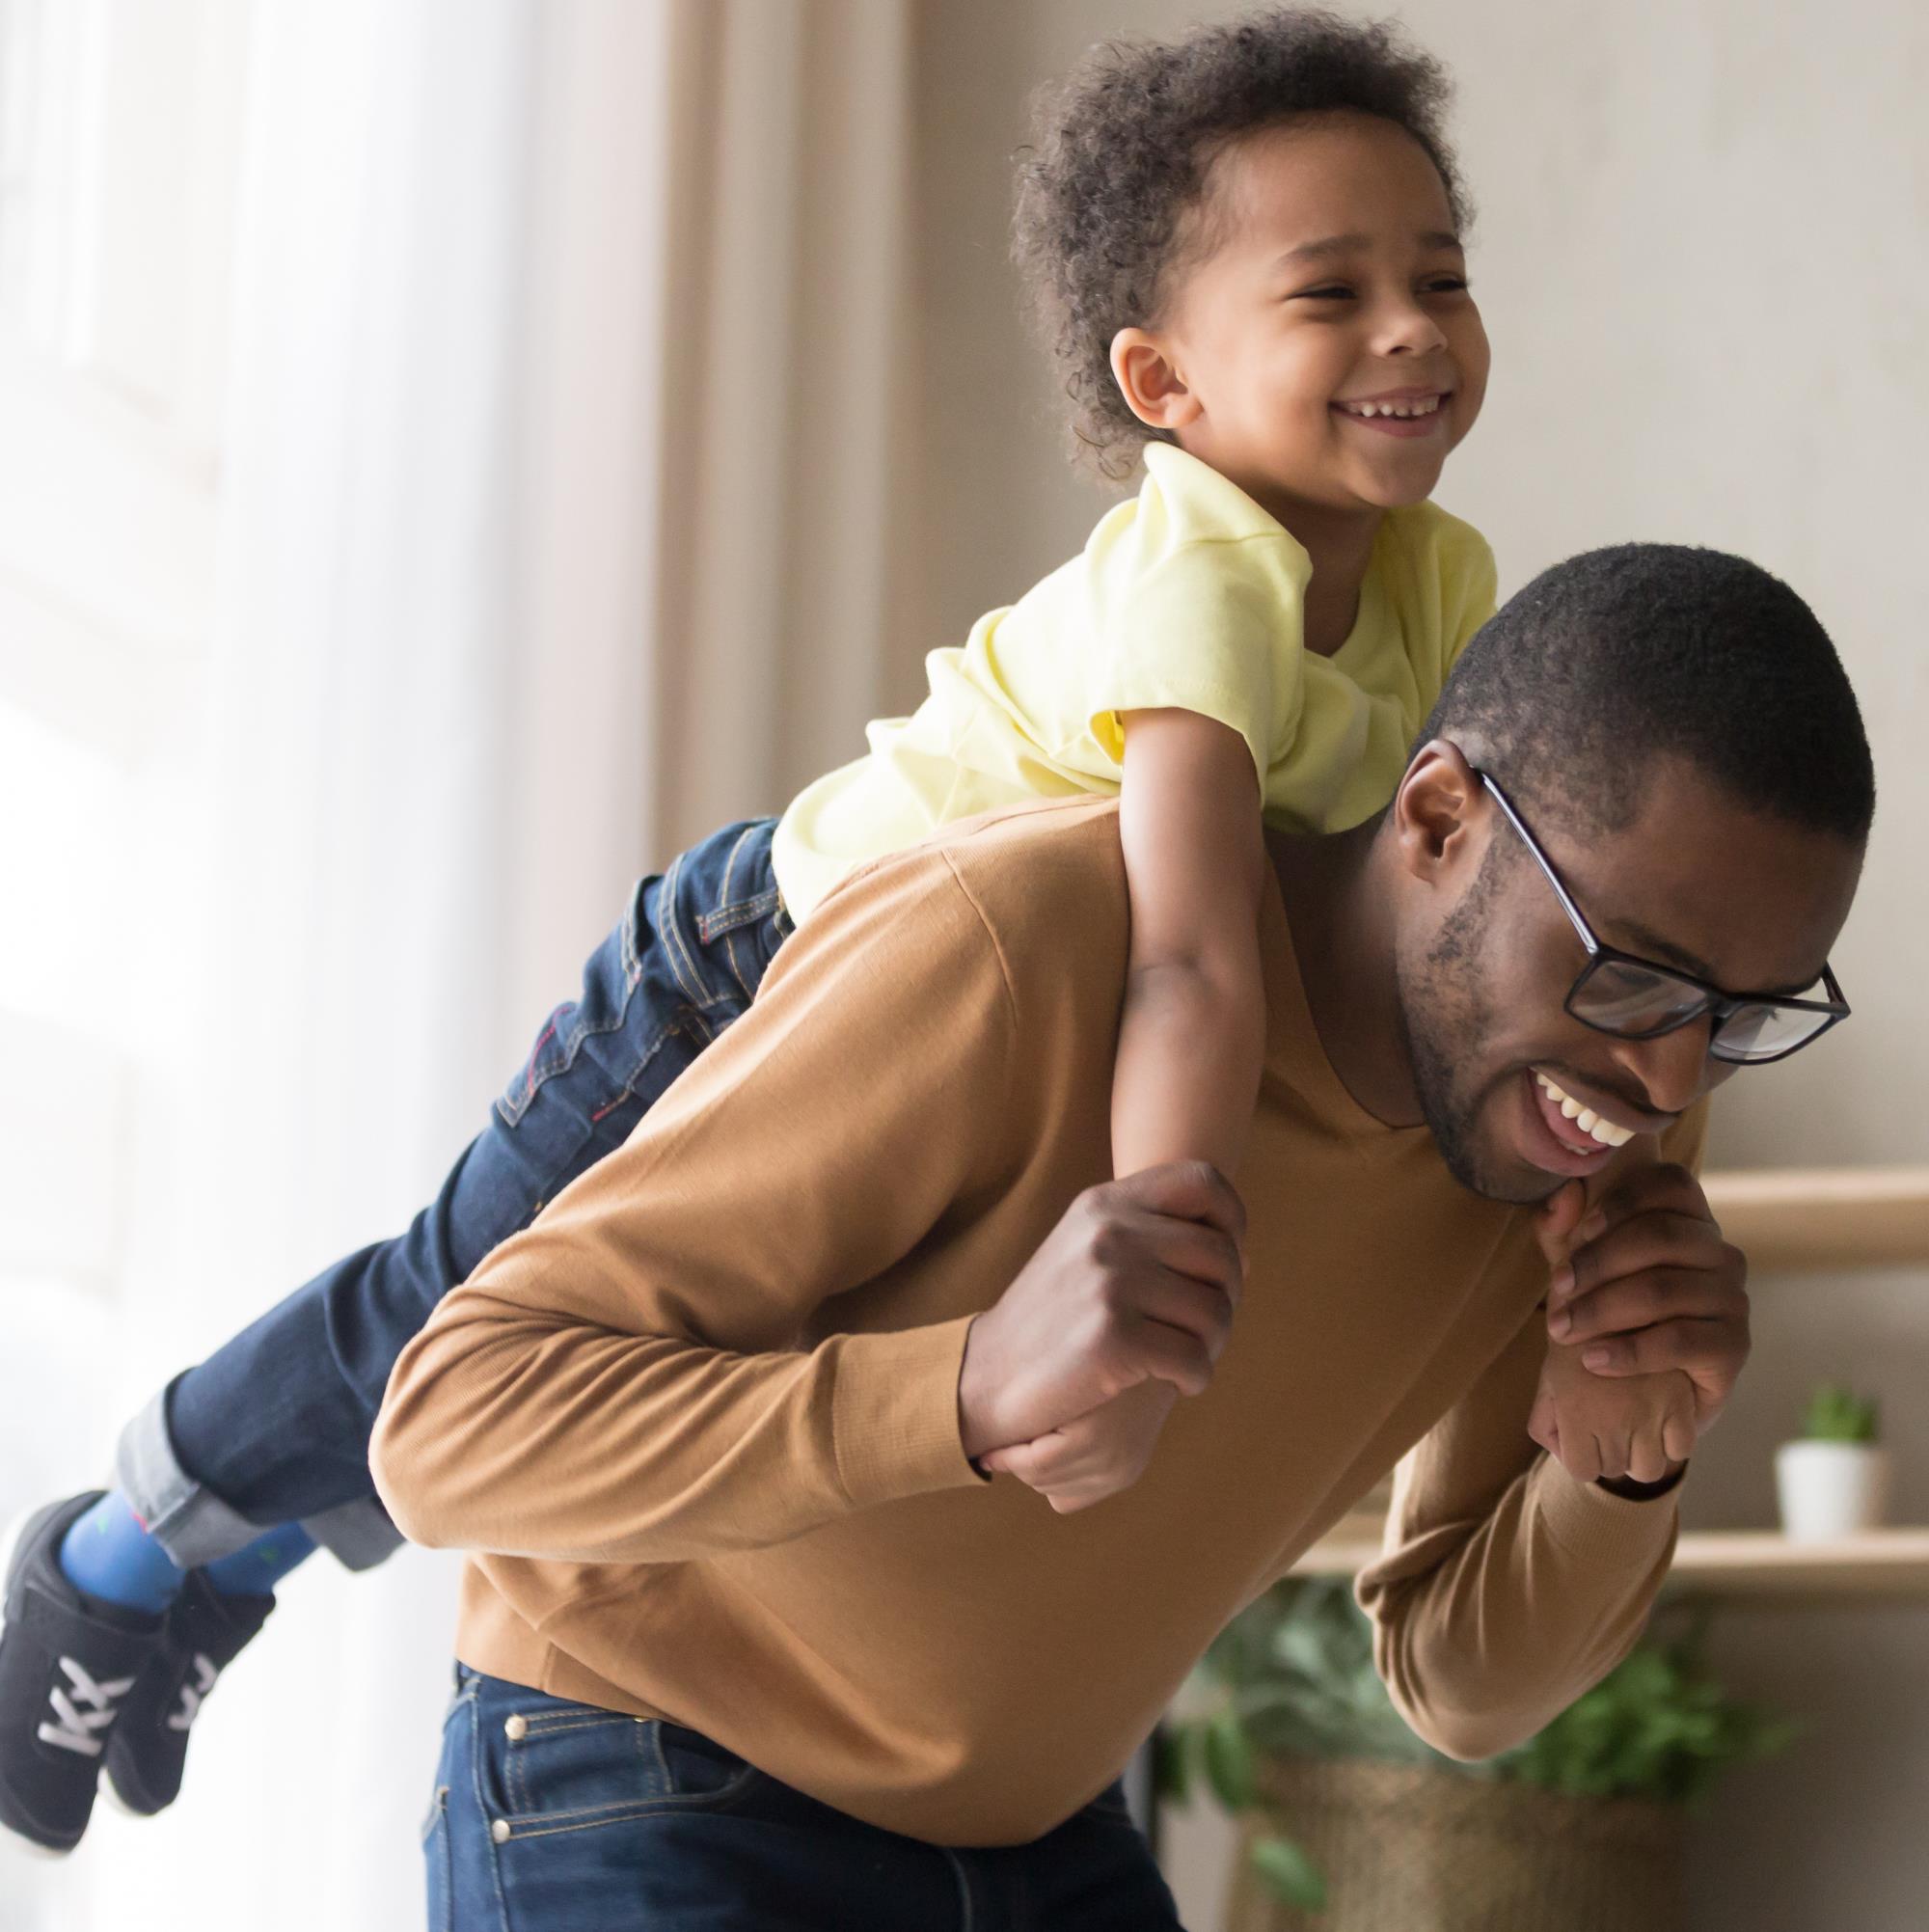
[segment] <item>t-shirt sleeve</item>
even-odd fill
[[[1526,1741],[1603,1677],[1636,1644],[1671,1561],[1678,1527],[1677,1489],[1648,1500],[1632,1501],[1573,1478],[1527,1435],[1527,1423],[1547,1349],[1544,1313],[1536,1308],[1482,1376],[1398,1465],[1383,1555],[1359,1575],[1356,1596],[1375,1624],[1375,1662],[1393,1701],[1414,1731],[1437,1749],[1463,1760],[1488,1756]],[[1663,1138],[1662,1156],[1698,1169],[1706,1108],[1698,1108]]]
[[[913,1249],[962,1196],[993,1184],[1007,1156],[1016,1020],[1000,947],[942,852],[908,855],[847,884],[778,955],[754,1005],[676,1082],[623,1146],[584,1174],[442,1300],[394,1367],[369,1453],[378,1489],[406,1535],[422,1543],[583,1562],[648,1563],[694,1559],[774,1544],[881,1502],[982,1481],[964,1456],[955,1398],[969,1313],[892,1332],[839,1332],[801,1347],[810,1317],[829,1298],[875,1278]]]
[[[1171,707],[1209,717],[1237,732],[1251,750],[1263,796],[1271,771],[1292,747],[1304,702],[1302,601],[1308,571],[1304,552],[1282,533],[1197,542],[1164,555],[1147,570],[1113,587],[1091,614],[1083,650],[1084,716],[1103,753],[1123,765],[1125,713]]]

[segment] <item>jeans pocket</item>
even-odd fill
[[[498,1820],[501,1841],[588,1828],[665,1810],[724,1807],[748,1790],[760,1775],[746,1762],[692,1731],[531,1692],[516,1697],[485,1729],[482,1774],[487,1806]]]
[[[704,1734],[671,1722],[651,1720],[648,1727],[666,1799],[675,1804],[728,1804],[741,1796],[765,1778],[750,1762]]]

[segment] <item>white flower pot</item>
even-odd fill
[[[1777,1488],[1784,1532],[1793,1542],[1830,1541],[1881,1524],[1886,1512],[1889,1472],[1888,1453],[1879,1445],[1799,1439],[1782,1445],[1776,1455]]]

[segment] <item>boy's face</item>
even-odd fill
[[[1175,426],[1179,443],[1274,509],[1381,510],[1423,501],[1433,491],[1445,458],[1473,425],[1484,394],[1490,354],[1441,177],[1422,147],[1393,122],[1348,112],[1264,132],[1234,145],[1212,164],[1204,258],[1182,269],[1158,338],[1198,414]]]

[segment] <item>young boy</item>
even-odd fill
[[[340,1262],[160,1395],[122,1435],[117,1489],[51,1503],[25,1525],[8,1568],[0,1660],[0,1820],[43,1850],[68,1851],[85,1832],[99,1770],[132,1810],[156,1812],[176,1797],[197,1704],[272,1610],[272,1586],[319,1540],[356,1568],[380,1560],[395,1542],[367,1472],[367,1436],[391,1365],[440,1297],[567,1183],[619,1143],[682,1066],[746,1008],[776,946],[851,870],[946,823],[1030,798],[1118,791],[1133,937],[1112,1098],[1115,1170],[1202,1158],[1236,1178],[1259,1078],[1264,1021],[1257,934],[1266,820],[1311,831],[1345,830],[1382,808],[1454,658],[1494,608],[1494,566],[1480,534],[1428,503],[1447,454],[1474,425],[1487,382],[1488,347],[1463,267],[1464,199],[1440,128],[1445,77],[1385,29],[1283,10],[1168,45],[1107,50],[1042,99],[1039,139],[1021,172],[1017,242],[1074,398],[1078,437],[1108,476],[1146,466],[1138,495],[1106,513],[1081,554],[929,661],[931,694],[912,718],[873,722],[868,756],[806,788],[780,820],[729,827],[638,887],[624,921],[588,963],[582,1000],[557,1009],[479,1136],[408,1232]],[[1658,1466],[1668,1421],[1687,1411],[1685,1377],[1596,1382],[1551,1354],[1551,1438],[1619,1440],[1617,1474]],[[1591,1122],[1573,1136],[1590,1171],[1613,1157],[1617,1130]]]

